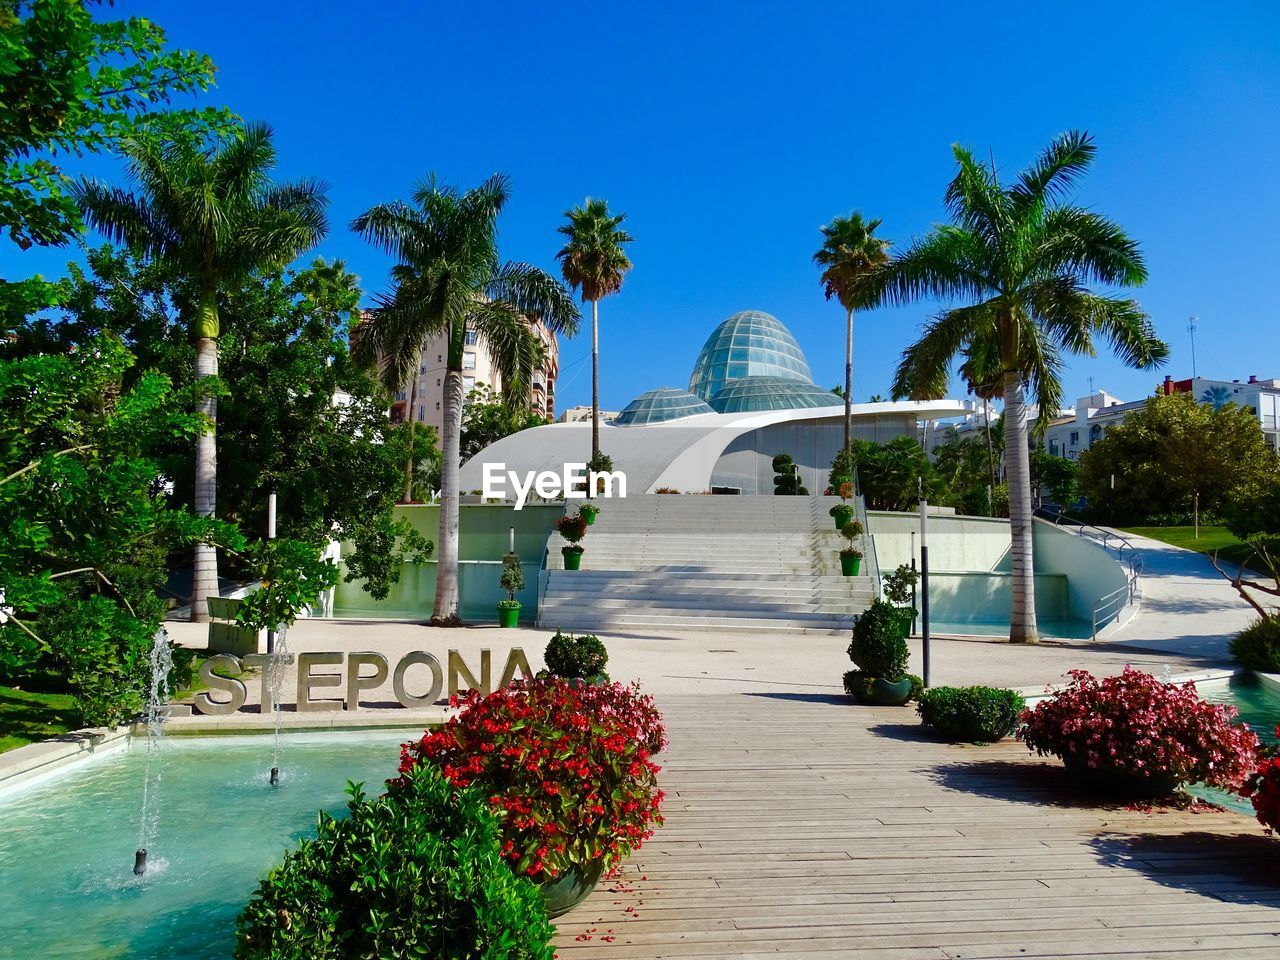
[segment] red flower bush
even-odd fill
[[[554,879],[574,864],[589,865],[603,859],[607,869],[643,843],[663,821],[659,810],[663,795],[655,779],[660,768],[650,760],[652,746],[665,744],[665,729],[651,698],[640,694],[637,687],[616,683],[592,686],[553,677],[520,681],[485,697],[473,691],[460,701],[464,709],[443,727],[402,748],[401,774],[424,762],[434,763],[453,784],[481,789],[503,821],[501,853],[517,871],[539,882]]]
[[[1148,674],[1126,666],[1122,675],[1098,680],[1085,670],[1072,670],[1068,687],[1021,714],[1024,725],[1017,736],[1039,755],[1057,755],[1068,764],[1144,777],[1168,777],[1179,783],[1200,782],[1228,789],[1238,789],[1253,770],[1259,740],[1246,726],[1232,724],[1237,714],[1235,707],[1207,703],[1198,697],[1194,683],[1166,684]]]
[[[1259,750],[1257,767],[1253,775],[1246,779],[1240,791],[1241,795],[1251,800],[1258,820],[1269,832],[1280,831],[1280,745]],[[1280,738],[1280,726],[1275,732]]]

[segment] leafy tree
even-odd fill
[[[567,237],[567,241],[557,254],[565,281],[592,305],[592,457],[593,469],[600,469],[599,422],[598,302],[604,297],[619,292],[625,275],[633,266],[623,248],[634,238],[620,227],[627,215],[610,216],[605,200],[587,198],[583,205],[564,212],[568,222],[558,228],[558,232]]]
[[[525,429],[550,423],[550,419],[538,415],[527,409],[513,408],[512,404],[480,384],[475,387],[464,401],[460,441],[460,455],[463,462],[468,460],[490,445],[507,436]]]
[[[939,477],[922,446],[912,437],[903,435],[883,444],[877,444],[874,452],[859,465],[861,489],[866,498],[869,509],[900,511],[911,509],[919,502],[921,491],[931,502],[939,502],[946,490],[945,484]]]
[[[1071,132],[1056,139],[1030,168],[1002,186],[995,173],[958,145],[953,147],[958,169],[944,196],[952,221],[911,244],[867,280],[877,302],[905,303],[925,298],[964,303],[944,309],[928,323],[921,337],[904,351],[892,386],[895,398],[928,399],[945,395],[953,361],[963,357],[970,382],[985,383],[999,377],[1003,394],[1013,562],[1011,642],[1037,641],[1032,562],[1032,510],[1024,390],[1034,390],[1041,410],[1059,409],[1063,393],[1060,375],[1063,352],[1093,355],[1095,337],[1104,337],[1127,365],[1144,368],[1159,364],[1169,348],[1156,338],[1151,322],[1134,300],[1091,292],[1088,285],[1135,286],[1146,281],[1146,268],[1137,244],[1116,224],[1103,215],[1063,201],[1093,161],[1095,148],[1088,134]]]
[[[94,181],[81,181],[73,190],[86,220],[113,240],[168,266],[193,288],[184,319],[196,345],[195,374],[206,383],[218,375],[219,296],[258,270],[281,267],[318,242],[326,232],[324,187],[314,180],[274,185],[268,176],[277,159],[269,128],[257,123],[204,144],[181,139],[164,144],[145,138],[126,140],[120,147],[139,192],[135,194]],[[216,432],[218,393],[212,382],[205,390],[199,409],[209,426],[196,437],[195,508],[201,516],[215,516],[217,489]],[[216,550],[203,542],[196,548],[192,620],[208,620],[205,596],[218,594]]]
[[[774,495],[808,495],[808,491],[803,485],[797,465],[793,462],[793,458],[787,454],[780,454],[773,457],[772,466],[775,474],[774,481]]]
[[[866,221],[860,212],[854,212],[846,217],[837,217],[828,225],[821,228],[824,244],[813,256],[814,263],[822,268],[821,279],[827,300],[837,299],[846,312],[845,349],[845,382],[841,395],[844,400],[844,447],[849,447],[851,432],[853,317],[855,309],[867,306],[869,301],[865,286],[861,282],[887,262],[889,241],[873,236],[881,221],[877,219]]]
[[[1250,476],[1236,483],[1229,493],[1222,512],[1226,524],[1233,534],[1241,538],[1262,534],[1280,536],[1280,474],[1264,471],[1253,471]]]
[[[935,469],[950,493],[949,501],[954,505],[963,506],[966,513],[971,513],[974,505],[980,506],[979,515],[990,515],[987,488],[991,486],[989,478],[987,449],[982,439],[971,436],[963,436],[952,426],[945,435],[943,442],[934,447],[932,452]]]
[[[1217,409],[1187,393],[1155,396],[1110,429],[1081,456],[1079,483],[1093,513],[1116,522],[1137,522],[1154,515],[1191,512],[1198,494],[1199,510],[1218,515],[1228,506],[1233,489],[1254,489],[1277,476],[1277,457],[1266,441],[1254,412],[1229,403]]]
[[[204,426],[194,408],[194,395],[184,395],[161,373],[145,370],[126,387],[123,379],[134,359],[117,339],[103,335],[67,352],[0,360],[0,617],[0,672],[8,677],[52,674],[76,695],[85,722],[115,725],[140,709],[148,672],[148,654],[166,606],[160,598],[167,551],[197,540],[219,543],[253,563],[270,556],[265,544],[248,544],[235,526],[197,517],[168,503],[159,466],[147,451],[193,438]],[[291,620],[300,605],[313,602],[335,573],[314,551],[302,558],[294,541],[278,540],[269,549],[295,558],[288,569],[276,562],[269,567],[277,584],[272,623]]]
[[[1031,451],[1029,460],[1032,488],[1036,491],[1047,489],[1051,500],[1061,508],[1066,509],[1075,505],[1080,495],[1078,482],[1079,466],[1076,461],[1052,454],[1042,448],[1038,447]]]
[[[421,350],[428,339],[443,335],[447,342],[444,409],[439,550],[433,624],[458,624],[458,477],[463,399],[463,347],[466,330],[471,328],[487,341],[510,404],[525,405],[538,347],[526,318],[537,317],[554,332],[576,333],[580,313],[568,291],[545,271],[525,263],[500,261],[497,246],[497,221],[510,192],[507,177],[497,174],[479,186],[463,193],[428,177],[412,194],[412,201],[377,205],[357,218],[352,227],[398,260],[391,272],[393,291],[380,297],[368,320],[360,326],[354,349],[361,364],[378,368],[387,387],[399,390],[417,372]]]

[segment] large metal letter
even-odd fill
[[[297,676],[297,699],[296,708],[298,712],[327,712],[341,710],[342,702],[334,700],[312,700],[310,695],[313,688],[324,687],[341,687],[343,680],[341,674],[310,674],[313,665],[341,665],[343,654],[334,652],[330,653],[309,652],[299,654],[297,658],[298,669]]]
[[[244,683],[237,679],[221,676],[214,672],[219,667],[238,675],[243,672],[241,659],[229,654],[219,654],[206,659],[199,669],[200,680],[207,686],[215,690],[226,691],[230,696],[228,701],[213,700],[207,692],[198,692],[194,698],[194,706],[202,715],[224,715],[236,712],[245,703],[247,692]]]
[[[481,649],[481,678],[479,683],[462,659],[460,651],[456,649],[449,649],[448,656],[449,692],[451,697],[461,691],[475,689],[486,695],[491,692],[491,652],[487,649]],[[459,686],[459,677],[465,680],[466,686]]]
[[[517,669],[521,671],[524,678],[533,678],[533,672],[522,649],[517,647],[510,650],[500,682],[500,687],[505,688],[515,677]]]
[[[393,687],[396,698],[406,708],[422,708],[432,706],[439,698],[443,688],[443,672],[437,659],[430,653],[424,651],[410,652],[398,662],[393,675]],[[420,697],[410,696],[405,687],[405,675],[408,668],[415,664],[425,664],[432,670],[432,684],[427,694]]]
[[[386,680],[389,668],[386,658],[380,653],[370,652],[353,652],[348,655],[347,668],[347,690],[345,710],[354,711],[359,709],[359,694],[362,689],[376,688]],[[375,665],[375,673],[369,676],[361,677],[361,667],[365,664]]]
[[[243,662],[246,666],[255,667],[262,667],[260,678],[261,685],[260,712],[264,714],[273,711],[276,705],[273,701],[271,692],[272,670],[277,669],[284,670],[287,665],[291,665],[296,661],[293,654],[264,654],[256,653],[243,656]],[[281,676],[281,687],[283,688],[283,676]]]

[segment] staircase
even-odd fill
[[[600,502],[601,513],[585,538],[581,571],[564,571],[558,534],[551,534],[538,617],[539,627],[573,630],[678,630],[717,629],[827,632],[846,629],[873,598],[871,577],[841,577],[838,554],[843,542],[826,511],[837,499],[816,497],[643,495]]]

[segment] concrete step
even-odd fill
[[[680,633],[695,631],[729,631],[845,635],[852,629],[852,618],[830,618],[826,621],[800,621],[777,618],[708,617],[698,616],[630,617],[626,616],[592,617],[580,619],[561,619],[540,616],[536,625],[541,629],[559,629],[583,632],[656,632],[664,630]]]

